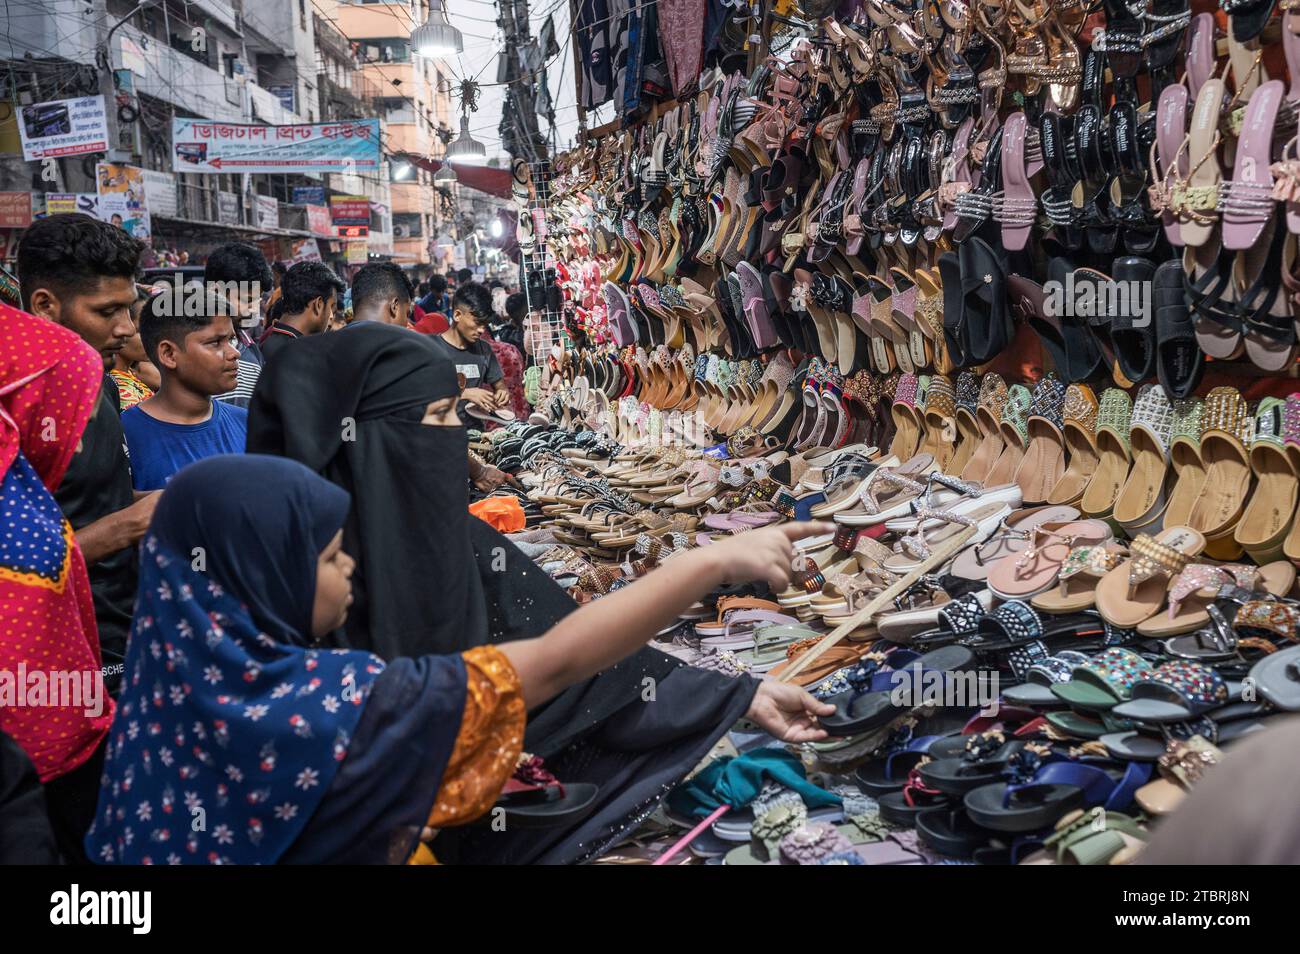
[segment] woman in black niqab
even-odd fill
[[[458,652],[474,646],[539,636],[577,608],[572,600],[503,535],[468,513],[468,444],[465,429],[420,424],[429,403],[460,394],[453,364],[421,334],[367,321],[338,332],[301,339],[281,351],[263,371],[250,406],[247,451],[292,457],[352,493],[352,507],[344,527],[344,549],[358,561],[353,578],[354,605],[339,645],[369,649],[384,658]],[[628,824],[648,813],[748,709],[758,684],[689,667],[648,647],[529,713],[524,750],[546,759],[550,769],[567,782],[595,782],[602,793],[592,814],[571,826],[482,837],[476,829],[451,829],[439,835],[439,859],[454,862],[561,863],[592,858],[617,841]],[[646,686],[654,686],[655,705],[642,705]]]

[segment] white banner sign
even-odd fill
[[[103,95],[38,103],[21,107],[18,117],[24,160],[31,161],[52,157],[72,156],[107,151],[109,147]]]

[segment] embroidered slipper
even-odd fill
[[[1170,459],[1175,475],[1164,518],[1170,526],[1187,525],[1192,507],[1200,493],[1204,483],[1205,471],[1201,456],[1201,444],[1203,400],[1197,398],[1173,401],[1173,421],[1170,433]]]
[[[1112,515],[1116,500],[1127,478],[1131,459],[1129,441],[1132,407],[1131,400],[1124,391],[1111,387],[1103,393],[1099,407],[1096,432],[1098,455],[1098,463],[1079,503],[1079,509],[1088,517],[1108,518]]]
[[[1254,489],[1234,533],[1235,539],[1258,566],[1283,558],[1283,544],[1293,520],[1300,484],[1293,463],[1283,444],[1283,420],[1285,401],[1275,398],[1263,398],[1260,403],[1256,414],[1254,439],[1250,451],[1250,465],[1255,478]]]
[[[1010,387],[1007,392],[1007,399],[1002,408],[1001,420],[999,425],[1004,444],[1001,453],[984,478],[984,483],[998,485],[1013,482],[1020,464],[1024,457],[1028,433],[1027,416],[1032,400],[1031,392],[1025,386],[1017,384]]]
[[[1000,427],[1002,412],[1008,397],[1008,388],[1002,377],[994,372],[989,372],[982,378],[975,414],[976,422],[982,437],[960,474],[963,479],[983,483],[1004,449],[1005,440]]]
[[[1167,501],[1165,489],[1169,460],[1169,444],[1173,418],[1172,406],[1162,389],[1154,385],[1143,385],[1134,404],[1129,439],[1133,463],[1126,481],[1115,502],[1114,519],[1133,537],[1139,532],[1158,533]]]
[[[1096,427],[1099,408],[1097,399],[1091,388],[1082,384],[1071,384],[1066,390],[1063,408],[1063,423],[1062,430],[1068,462],[1067,468],[1048,494],[1048,504],[1077,504],[1081,499],[1099,461],[1096,440]]]
[[[1250,459],[1246,448],[1251,443],[1254,420],[1245,401],[1234,388],[1220,387],[1212,390],[1206,398],[1202,418],[1201,456],[1205,466],[1205,481],[1189,515],[1188,526],[1203,533],[1209,543],[1209,554],[1218,559],[1234,559],[1242,552],[1232,537],[1244,509],[1251,479]]]
[[[1063,409],[1066,387],[1053,372],[1048,372],[1036,384],[1031,397],[1026,425],[1027,448],[1015,472],[1014,481],[1020,485],[1024,502],[1030,505],[1046,502],[1053,488],[1065,472],[1065,450],[1063,432]]]

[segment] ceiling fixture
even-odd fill
[[[470,132],[468,113],[461,116],[460,133],[446,148],[446,158],[450,161],[454,161],[466,164],[480,165],[486,163],[487,158],[485,145],[473,138]]]
[[[442,0],[430,0],[429,17],[423,24],[412,31],[410,39],[410,47],[416,54],[427,57],[446,57],[463,52],[464,46],[461,32],[450,24]]]

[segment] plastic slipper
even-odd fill
[[[1068,812],[1080,807],[1102,805],[1109,810],[1125,808],[1132,803],[1133,792],[1150,777],[1151,766],[1143,763],[1129,763],[1122,774],[1083,762],[1057,761],[1043,765],[1026,783],[997,783],[976,789],[964,795],[963,804],[974,823],[997,831],[1022,832],[1038,830],[1052,825]]]

